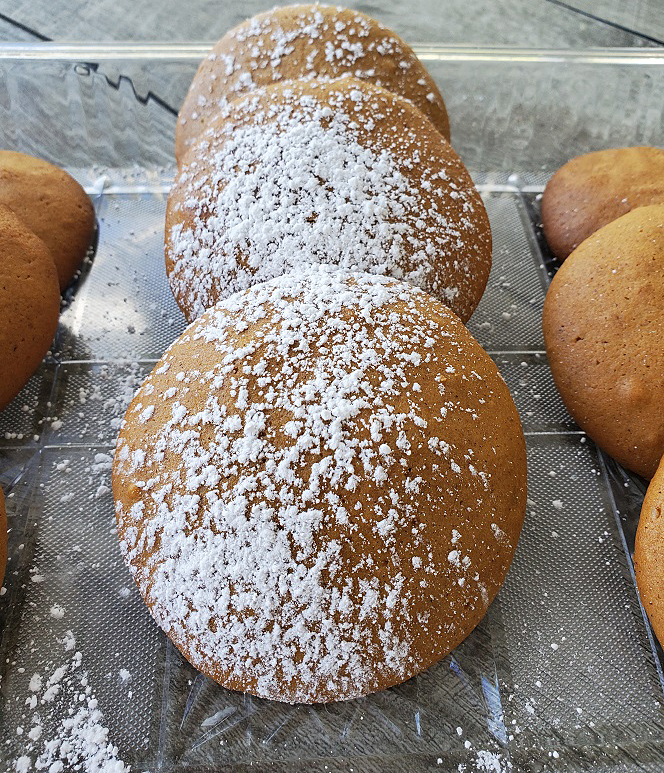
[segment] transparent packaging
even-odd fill
[[[503,589],[479,628],[442,662],[408,683],[361,700],[313,707],[282,705],[227,691],[191,669],[152,621],[122,561],[115,536],[109,464],[119,423],[130,397],[165,348],[186,326],[168,288],[163,261],[163,224],[167,193],[174,174],[173,145],[175,113],[207,45],[7,46],[0,50],[0,146],[39,155],[72,171],[94,200],[99,225],[97,250],[66,297],[53,349],[24,390],[0,416],[0,480],[8,496],[10,558],[0,608],[0,760],[7,771],[22,754],[35,761],[68,712],[66,679],[56,700],[31,706],[33,675],[47,676],[72,657],[65,644],[71,635],[117,756],[138,771],[300,770],[317,771],[659,771],[664,770],[663,659],[637,598],[631,556],[645,483],[600,453],[570,419],[554,387],[543,350],[541,307],[554,264],[539,231],[539,194],[550,174],[573,155],[604,147],[662,143],[664,55],[657,51],[544,51],[425,46],[416,49],[442,89],[450,112],[453,144],[470,169],[487,205],[494,237],[494,265],[486,294],[468,326],[495,360],[514,396],[527,438],[529,458],[529,510],[516,558]],[[29,738],[38,713],[42,737]]]

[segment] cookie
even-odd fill
[[[4,582],[4,578],[6,570],[8,551],[8,531],[7,518],[4,492],[0,486],[0,586]]]
[[[272,86],[238,100],[217,119],[190,150],[170,194],[166,213],[165,248],[167,275],[175,298],[190,322],[214,303],[255,283],[271,279],[307,262],[318,262],[402,278],[436,295],[466,322],[482,296],[491,268],[491,233],[484,205],[465,167],[446,140],[410,102],[372,84],[349,78],[328,82],[302,81]]]
[[[374,83],[411,100],[432,122],[445,138],[449,139],[449,124],[444,101],[435,83],[409,46],[397,35],[375,20],[357,11],[336,7],[304,4],[282,7],[254,16],[230,31],[218,42],[200,66],[180,111],[176,127],[176,157],[179,163],[188,146],[207,126],[226,102],[248,91],[277,82],[306,78],[334,78],[349,75]]]
[[[79,268],[92,242],[95,224],[94,210],[89,198],[78,182],[63,170],[43,160],[22,153],[0,150],[0,203],[12,209],[28,228],[44,242],[50,251],[57,269],[60,289],[65,290]]]
[[[638,589],[643,606],[647,613],[656,636],[662,645],[664,645],[664,459],[663,459],[650,483],[643,504],[636,536],[634,555],[634,565]]]
[[[0,306],[3,310],[0,332],[0,409],[4,408],[18,393],[39,365],[51,345],[58,323],[60,296],[56,269],[49,251],[43,242],[29,230],[8,207],[0,205],[0,254],[3,258],[2,273],[0,284]]]
[[[563,260],[590,235],[608,223],[637,207],[654,204],[664,204],[664,150],[644,146],[592,152],[573,159],[558,170],[547,184],[541,201],[543,229],[549,246],[555,256]]]
[[[664,412],[662,408],[662,386],[664,379],[664,205],[637,208],[600,229],[580,245],[563,264],[553,280],[544,303],[543,328],[547,353],[555,383],[571,415],[596,443],[627,468],[646,478],[652,477],[664,452]]]
[[[525,443],[514,403],[492,360],[447,307],[419,289],[385,277],[314,267],[258,285],[221,302],[191,325],[160,360],[128,408],[115,453],[113,487],[122,553],[155,619],[192,665],[226,687],[279,701],[312,703],[354,698],[405,681],[445,656],[477,626],[503,581],[514,553],[524,517],[526,486]]]

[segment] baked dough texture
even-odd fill
[[[652,477],[664,452],[664,413],[662,399],[664,377],[664,205],[637,208],[602,228],[582,243],[563,264],[553,279],[545,300],[543,312],[543,329],[547,353],[555,383],[571,415],[596,443],[625,467],[648,479]]]
[[[545,188],[542,200],[542,219],[545,236],[553,254],[562,261],[585,239],[600,228],[637,207],[655,204],[664,204],[664,149],[641,146],[592,152],[572,159],[555,173]]]
[[[248,91],[277,82],[306,78],[333,78],[349,75],[374,83],[407,98],[428,117],[446,139],[450,137],[447,113],[443,99],[434,81],[408,45],[396,34],[377,21],[358,11],[337,7],[305,4],[282,7],[254,16],[228,32],[215,46],[200,66],[180,111],[176,128],[176,157],[179,164],[188,147],[228,101]]]
[[[2,271],[0,275],[0,307],[4,310],[0,327],[0,410],[4,408],[18,393],[38,367],[51,345],[58,323],[60,304],[59,288],[56,269],[49,251],[43,242],[24,225],[11,210],[0,204],[0,254],[3,260]]]
[[[443,657],[469,634],[485,613],[509,569],[523,521],[526,491],[525,442],[514,403],[494,364],[454,314],[422,290],[385,277],[317,268],[281,277],[230,297],[205,313],[167,351],[130,404],[118,439],[113,474],[118,532],[124,557],[155,619],[191,663],[225,687],[280,701],[309,703],[354,698],[405,681]]]
[[[634,565],[640,597],[658,639],[664,646],[664,459],[663,459],[650,483],[643,504],[636,536],[634,556]]]
[[[220,299],[309,262],[331,263],[346,269],[385,274],[413,283],[446,302],[464,322],[470,317],[484,291],[491,267],[491,232],[484,205],[464,165],[449,144],[411,103],[381,88],[356,79],[344,78],[332,82],[304,81],[272,86],[234,101],[189,151],[168,199],[165,234],[166,267],[174,297],[190,322]]]
[[[56,266],[61,292],[68,286],[79,268],[92,242],[95,224],[94,210],[91,201],[79,183],[64,170],[41,159],[17,152],[4,150],[0,152],[0,203],[10,208],[25,225],[44,242],[50,251]]]

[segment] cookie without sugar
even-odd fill
[[[23,224],[10,209],[0,204],[0,254],[3,258],[0,286],[0,307],[4,310],[0,327],[0,411],[15,397],[37,368],[51,345],[58,323],[60,300],[57,272],[51,255],[45,244]]]
[[[343,268],[390,275],[421,287],[449,305],[464,322],[471,316],[484,291],[491,267],[491,233],[484,205],[465,167],[447,141],[411,103],[375,85],[345,77],[331,82],[303,81],[269,87],[236,100],[191,148],[168,198],[165,234],[166,267],[174,297],[189,321],[226,296],[310,262],[334,264]]]
[[[662,645],[664,645],[664,459],[663,459],[650,483],[643,504],[636,536],[634,555],[634,566],[638,588],[643,606],[647,613],[656,636]]]
[[[664,380],[664,205],[638,208],[605,226],[583,242],[567,259],[554,277],[544,302],[543,329],[547,353],[555,383],[571,415],[596,443],[625,467],[646,478],[652,477],[664,452],[664,411],[662,407],[662,387]]]
[[[92,242],[95,224],[94,210],[90,199],[77,181],[62,169],[41,159],[17,152],[0,150],[0,203],[10,208],[25,225],[44,242],[50,251],[56,266],[61,291],[67,287],[78,270]]]
[[[419,289],[384,277],[314,267],[258,285],[221,302],[192,324],[162,357],[129,406],[114,455],[113,488],[122,553],[155,619],[194,667],[229,688],[280,701],[312,703],[354,698],[405,681],[442,658],[477,626],[503,581],[514,554],[524,516],[526,488],[525,443],[514,403],[492,360],[447,307]]]
[[[444,101],[435,83],[409,46],[396,34],[377,21],[358,11],[332,6],[310,5],[294,5],[274,9],[251,18],[228,32],[216,45],[200,66],[180,111],[176,127],[176,157],[179,163],[190,144],[216,116],[220,107],[241,94],[273,83],[305,78],[337,78],[346,74],[366,80],[407,98],[428,117],[445,138],[449,139],[449,124]]]
[[[562,261],[585,239],[600,228],[637,207],[655,204],[664,204],[664,150],[652,147],[643,146],[593,152],[574,158],[558,170],[547,184],[542,199],[542,220],[545,235],[552,253]]]

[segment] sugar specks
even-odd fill
[[[405,127],[396,135],[381,134],[382,146],[360,132],[354,116],[346,112],[344,86],[325,96],[293,92],[290,98],[267,109],[254,93],[233,106],[232,117],[200,138],[168,201],[173,223],[168,232],[166,248],[172,267],[169,279],[174,292],[195,318],[221,298],[309,263],[333,264],[349,270],[389,275],[428,290],[463,315],[479,277],[489,267],[489,257],[465,247],[469,239],[482,239],[483,205],[458,162],[418,147],[411,128]],[[382,95],[357,92],[366,114],[395,110]],[[450,179],[440,180],[436,170],[443,163],[450,164]],[[433,157],[419,163],[427,152]],[[425,193],[427,179],[431,193]]]
[[[491,524],[497,518],[485,489],[477,457],[448,434],[448,421],[435,404],[449,401],[449,412],[466,417],[465,409],[447,398],[450,381],[434,382],[425,402],[409,388],[421,366],[443,373],[454,351],[455,377],[481,385],[482,379],[456,355],[464,351],[465,329],[458,325],[459,339],[439,321],[448,315],[441,305],[438,317],[423,312],[428,296],[413,288],[383,277],[335,272],[321,267],[260,284],[219,304],[170,348],[163,360],[178,364],[175,378],[150,376],[129,410],[128,420],[155,405],[150,422],[135,421],[119,435],[115,471],[140,498],[120,498],[116,504],[122,551],[158,622],[177,643],[196,639],[197,650],[187,652],[197,667],[244,673],[259,696],[311,701],[322,689],[349,697],[362,694],[378,679],[399,680],[416,666],[410,653],[412,626],[424,629],[436,621],[412,617],[410,597],[436,571],[459,597],[485,599],[482,579],[459,548],[458,565],[450,566],[445,553],[435,556],[424,524],[414,515],[425,478],[407,467],[413,447],[425,449],[436,475],[450,475],[450,454],[468,472],[464,483]],[[179,347],[190,344],[208,360],[186,366]],[[391,546],[408,535],[408,548],[395,552]],[[376,488],[369,505],[363,500],[368,482]],[[352,535],[362,527],[372,550]],[[426,446],[430,434],[444,439],[433,448]],[[374,566],[378,558],[384,567],[378,576]],[[406,573],[399,555],[410,564]]]
[[[68,655],[45,666],[44,674],[34,673],[28,683],[29,697],[25,700],[28,711],[23,718],[24,723],[16,728],[16,733],[25,739],[21,741],[23,753],[14,760],[13,768],[16,773],[44,770],[54,773],[62,773],[69,770],[84,770],[88,773],[129,773],[130,768],[120,760],[117,749],[109,740],[109,733],[104,723],[104,718],[84,670],[82,652],[72,652],[75,640],[71,631],[67,631],[64,640],[59,640]]]

